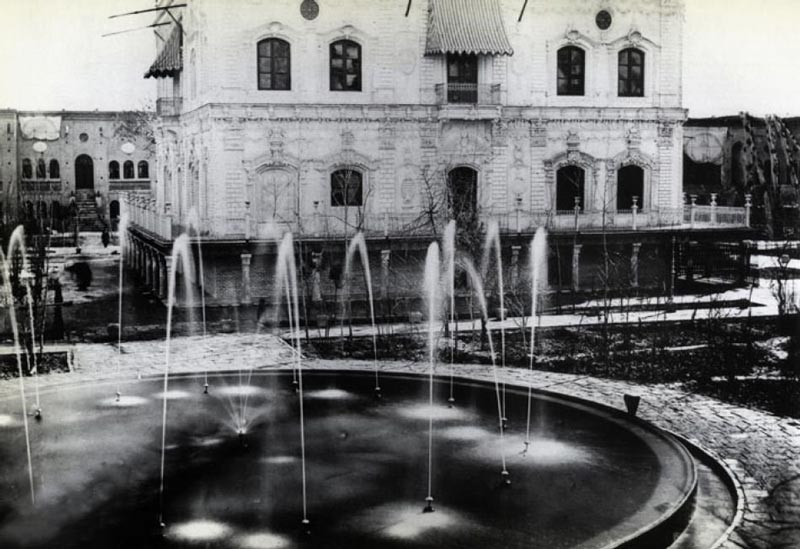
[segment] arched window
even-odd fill
[[[361,78],[361,46],[356,42],[349,40],[340,40],[330,44],[330,90],[335,91],[361,91],[362,87]]]
[[[623,210],[632,209],[634,197],[637,197],[637,204],[640,209],[643,205],[644,181],[644,170],[638,166],[632,165],[628,165],[619,169],[617,173],[617,195],[616,206],[617,210]]]
[[[138,164],[138,179],[149,179],[149,166],[147,161],[142,160]]]
[[[110,219],[118,219],[120,215],[120,203],[116,200],[112,200],[109,205],[109,215]]]
[[[585,83],[585,53],[583,49],[573,46],[567,46],[558,50],[557,55],[557,94],[568,96],[580,96],[584,95]]]
[[[120,178],[120,174],[119,163],[116,161],[111,161],[109,164],[109,179],[113,180],[117,180]]]
[[[132,161],[129,160],[124,162],[123,167],[123,175],[124,179],[132,179],[135,177],[134,172],[134,165]]]
[[[334,171],[331,175],[331,206],[363,206],[363,176],[359,171],[347,168]]]
[[[32,163],[30,159],[26,158],[22,160],[22,179],[33,179],[33,174]]]
[[[58,161],[55,159],[51,159],[49,165],[49,177],[52,179],[60,179],[60,167]]]
[[[621,97],[644,97],[644,73],[645,69],[644,65],[645,53],[635,48],[628,48],[619,52],[618,59],[618,95]]]
[[[585,176],[584,170],[577,166],[570,165],[560,168],[557,173],[556,182],[556,210],[565,211],[573,211],[577,203],[581,211],[584,209],[585,202],[584,198]]]
[[[447,178],[448,188],[448,204],[450,216],[460,224],[473,221],[474,217],[477,212],[477,172],[473,169],[469,167],[457,167],[450,171]]]
[[[36,179],[47,179],[46,170],[46,165],[44,159],[38,159],[36,167]]]
[[[284,40],[276,38],[269,38],[258,42],[257,48],[258,74],[258,90],[291,90],[291,71],[290,44]]]

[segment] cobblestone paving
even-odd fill
[[[744,489],[745,503],[743,520],[724,545],[725,549],[750,548],[763,549],[800,547],[800,422],[724,403],[704,396],[687,393],[676,387],[660,385],[642,385],[619,381],[518,369],[498,369],[499,378],[507,383],[526,385],[530,382],[536,388],[590,400],[619,408],[623,407],[622,395],[627,392],[642,396],[639,415],[654,424],[684,436],[723,460],[736,475]],[[175,373],[208,372],[253,368],[266,369],[291,367],[294,361],[294,351],[280,339],[268,335],[236,334],[172,339],[170,371]],[[104,344],[79,344],[72,347],[74,372],[47,375],[38,379],[41,388],[79,382],[83,383],[117,378],[126,380],[163,374],[165,359],[165,341],[124,343],[120,354],[115,346]],[[372,369],[372,362],[333,360],[312,360],[304,363],[305,367],[319,369]],[[427,373],[427,364],[384,360],[379,365],[381,371]],[[491,381],[493,377],[491,367],[479,365],[456,365],[457,376]],[[0,380],[0,400],[19,396],[18,380]],[[435,373],[449,374],[449,365],[440,365]],[[26,383],[30,392],[33,380],[27,379]]]

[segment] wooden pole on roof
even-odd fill
[[[518,17],[518,22],[521,22],[522,19],[528,3],[528,0],[525,0],[520,12],[519,19]]]

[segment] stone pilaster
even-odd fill
[[[572,286],[574,291],[578,291],[580,286],[580,257],[582,246],[582,244],[573,244],[572,267]]]
[[[250,304],[252,301],[252,291],[251,284],[250,267],[252,256],[250,253],[241,253],[242,287],[242,294],[241,303],[246,304]]]
[[[641,247],[641,243],[633,243],[630,261],[630,266],[631,270],[630,277],[630,281],[631,287],[635,288],[639,288],[639,254]]]

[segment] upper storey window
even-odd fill
[[[259,42],[257,47],[258,53],[258,90],[291,90],[291,76],[290,71],[291,63],[289,42],[276,38],[269,38]]]
[[[618,95],[621,97],[644,97],[644,64],[645,54],[640,50],[633,48],[628,48],[619,52],[618,61]]]
[[[447,77],[448,81],[447,94],[447,99],[449,103],[478,103],[478,59],[476,55],[472,54],[447,54]]]
[[[330,90],[335,91],[361,91],[362,87],[361,78],[361,46],[356,42],[349,40],[340,40],[330,44]]]
[[[558,50],[557,57],[558,70],[557,81],[557,94],[568,96],[580,96],[584,95],[585,85],[585,53],[583,49],[573,46],[567,46]]]

